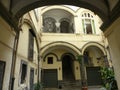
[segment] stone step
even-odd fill
[[[80,83],[75,81],[65,81],[61,83],[62,86],[66,86],[73,87],[80,87]]]

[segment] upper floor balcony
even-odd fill
[[[104,38],[103,34],[99,27],[101,27],[100,26],[102,22],[100,18],[92,12],[88,10],[81,8],[77,9],[79,10],[74,11],[67,8],[67,10],[63,5],[61,8],[56,6],[53,6],[52,9],[49,7],[47,7],[43,8],[41,12],[42,14],[41,19],[42,17],[42,23],[41,23],[43,27],[41,33],[42,31],[42,35],[41,39],[42,41],[41,45],[44,45],[49,43],[54,42],[62,41],[71,43],[77,45],[81,45],[87,42],[91,42],[90,41],[94,42],[98,42],[102,43]]]

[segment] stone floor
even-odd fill
[[[45,88],[42,90],[82,90],[78,87],[65,87],[61,89],[57,88]],[[98,87],[88,87],[88,90],[102,90],[100,88],[102,87],[98,86],[100,87],[96,86]]]

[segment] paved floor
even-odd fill
[[[55,88],[45,88],[42,90],[82,90],[78,87],[65,87],[61,89]],[[88,90],[102,90],[100,88],[102,87],[88,87]]]

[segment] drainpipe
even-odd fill
[[[11,68],[10,79],[9,86],[9,90],[13,90],[14,86],[15,74],[15,67],[17,54],[18,43],[19,39],[19,35],[20,31],[19,31],[15,33],[17,34],[16,35],[14,41],[13,53],[12,60]]]
[[[39,63],[40,59],[40,55],[38,55],[38,71],[37,82],[37,83],[41,82],[39,80],[39,69],[40,71],[39,66],[40,66]],[[38,52],[38,54],[39,54],[39,53]]]

